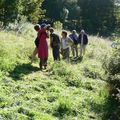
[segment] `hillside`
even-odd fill
[[[109,95],[105,76],[105,72],[102,67],[104,60],[108,57],[111,52],[111,44],[108,40],[92,36],[89,37],[90,42],[87,51],[86,55],[82,61],[67,63],[63,61],[56,63],[53,62],[50,50],[50,54],[48,70],[43,72],[39,71],[38,65],[38,61],[37,59],[33,65],[29,64],[29,57],[33,50],[34,46],[33,42],[35,38],[35,33],[32,35],[20,35],[13,33],[2,31],[0,33],[0,91],[1,89],[0,96],[0,120],[107,120],[106,116],[107,112],[108,104],[107,105]]]

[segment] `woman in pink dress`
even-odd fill
[[[39,32],[38,39],[39,37],[39,41],[38,54],[39,59],[40,57],[40,61],[39,65],[41,70],[42,70],[43,65],[46,70],[47,65],[48,55],[48,47],[47,38],[49,37],[46,27],[43,27]]]

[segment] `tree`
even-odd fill
[[[41,6],[43,2],[43,0],[19,0],[19,7],[20,5],[19,9],[19,13],[22,15],[27,16],[28,21],[33,22],[38,22],[38,20],[42,18],[43,16],[44,18],[44,12],[41,8]]]
[[[108,33],[109,32],[114,29],[115,25],[115,21],[114,8],[114,0],[103,0],[105,1],[97,0],[79,0],[78,3],[81,9],[81,13],[82,27],[86,29],[88,31],[92,33],[96,33],[98,32],[104,34]]]
[[[51,20],[57,21],[61,19],[60,16],[60,12],[63,8],[63,0],[45,0],[43,3],[43,9],[46,9],[46,15],[47,17],[53,19]]]
[[[19,6],[17,6],[18,0],[1,0],[0,3],[0,21],[4,23],[2,24],[6,26],[11,20],[11,22],[14,21],[15,18],[17,17],[18,11],[17,7]]]
[[[13,22],[17,17],[19,15],[23,15],[27,17],[28,21],[32,22],[36,22],[44,16],[44,12],[41,8],[41,7],[43,0],[1,0],[0,3],[0,22],[2,22],[5,27],[9,22]]]

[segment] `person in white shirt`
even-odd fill
[[[67,37],[67,32],[66,31],[62,31],[61,45],[61,53],[63,57],[63,59],[66,59],[69,63],[70,58],[69,60],[70,56],[70,47],[72,46],[73,42],[71,38]]]

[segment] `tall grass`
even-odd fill
[[[102,120],[104,113],[107,108],[106,104],[108,95],[108,92],[106,88],[106,82],[103,80],[105,76],[105,71],[102,67],[102,63],[105,57],[109,57],[111,50],[110,42],[105,40],[101,38],[90,36],[89,38],[90,42],[88,46],[86,54],[82,62],[78,61],[78,63],[73,62],[71,63],[67,63],[64,61],[57,62],[53,62],[52,56],[50,51],[48,71],[46,73],[45,71],[41,72],[39,71],[37,62],[32,65],[29,64],[29,57],[34,49],[34,45],[33,40],[34,42],[35,37],[20,35],[18,36],[15,34],[8,32],[1,31],[0,34],[0,90],[1,88],[0,97],[0,118],[4,120],[91,120],[93,119],[98,120]]]

